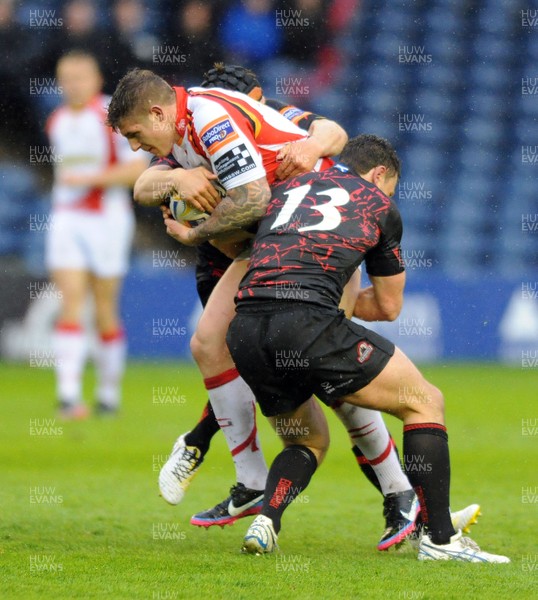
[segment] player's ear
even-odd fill
[[[387,171],[387,167],[383,165],[377,165],[373,170],[373,183],[374,183],[379,186],[380,181],[381,182]]]
[[[151,117],[158,121],[164,121],[165,117],[163,109],[158,105],[154,105],[150,107],[149,112]]]

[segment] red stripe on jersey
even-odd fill
[[[45,130],[46,134],[50,137],[53,126],[60,116],[67,111],[67,106],[61,106],[53,111],[48,118],[45,125]]]
[[[187,113],[187,126],[188,138],[190,142],[196,153],[205,158],[208,158],[201,143],[198,135],[193,126],[192,120],[192,111],[188,110]]]
[[[212,91],[203,92],[190,92],[192,96],[201,96],[209,98],[224,108],[226,112],[230,115],[241,130],[260,151],[268,182],[271,186],[275,181],[275,172],[280,164],[277,160],[278,149],[263,148],[263,146],[283,146],[288,143],[308,138],[306,133],[295,133],[285,130],[281,130],[266,121],[262,113],[251,106],[247,101],[230,96],[222,92]],[[324,168],[330,167],[331,161]]]
[[[204,379],[204,384],[207,390],[214,389],[223,385],[239,377],[239,373],[236,368],[232,368],[218,375]]]
[[[118,162],[117,154],[114,139],[114,132],[112,128],[105,125],[107,116],[104,106],[104,101],[102,96],[97,96],[89,103],[89,107],[97,114],[105,130],[108,149],[108,160],[105,168],[109,168]],[[75,208],[93,211],[101,211],[103,207],[104,195],[104,188],[92,188],[84,198],[76,204]]]
[[[73,208],[92,211],[99,211],[102,209],[103,193],[103,188],[92,188],[84,197],[73,206]]]
[[[188,93],[184,87],[173,87],[176,97],[176,118],[175,127],[180,138],[177,144],[180,145],[184,137],[187,125],[187,105]]]
[[[263,120],[258,110],[256,110],[245,101],[214,90],[201,92],[190,92],[192,96],[200,96],[208,97],[216,101],[227,109],[231,103],[234,109],[239,111],[243,118],[246,119],[249,124],[249,130],[254,137],[256,137],[261,127],[261,123]],[[241,125],[239,121],[237,125]]]

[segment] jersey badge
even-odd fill
[[[233,127],[230,119],[222,117],[213,121],[203,128],[200,135],[200,138],[202,142],[207,149],[210,155],[214,154],[225,145],[239,138],[238,134]]]

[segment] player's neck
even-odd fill
[[[90,106],[95,102],[96,102],[100,95],[98,92],[97,94],[93,95],[86,100],[82,101],[74,102],[66,102],[66,106],[70,111],[75,112],[81,112]]]

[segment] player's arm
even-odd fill
[[[127,162],[114,164],[99,172],[92,174],[68,174],[60,175],[60,180],[62,184],[72,186],[83,186],[99,188],[105,188],[117,186],[133,187],[137,179],[147,167],[147,160],[138,158]]]
[[[230,233],[234,233],[255,223],[264,215],[271,197],[271,191],[266,176],[253,181],[228,190],[227,196],[222,199],[209,218],[196,227],[191,228],[171,219],[164,219],[168,234],[179,242],[189,246],[197,245],[210,239],[224,237]]]
[[[304,111],[294,106],[272,99],[266,99],[265,104],[277,111],[309,134],[309,139],[287,144],[276,157],[282,162],[275,174],[278,179],[284,179],[313,169],[319,158],[333,156],[339,154],[347,142],[348,137],[344,129],[334,121],[308,111]]]
[[[172,194],[178,194],[200,211],[211,213],[220,199],[220,194],[211,182],[219,180],[217,175],[201,166],[187,170],[180,167],[175,168],[167,164],[163,163],[151,166],[142,173],[135,183],[133,195],[136,202],[144,206],[158,206]]]
[[[356,317],[366,321],[392,321],[396,319],[402,308],[405,283],[405,269],[401,256],[400,243],[402,236],[402,221],[398,210],[392,202],[386,211],[379,219],[380,236],[377,245],[366,253],[365,260],[367,272],[372,285],[359,291],[353,313]]]
[[[396,319],[400,313],[403,303],[403,292],[405,285],[405,271],[396,275],[381,277],[369,276],[372,285],[359,291],[353,312],[354,316],[365,321],[392,321]]]
[[[335,122],[324,118],[318,118],[312,122],[308,130],[309,135],[307,139],[298,141],[285,145],[277,155],[277,159],[282,161],[275,174],[278,179],[285,179],[312,170],[320,158],[339,154],[347,142],[348,136],[342,127]]]

